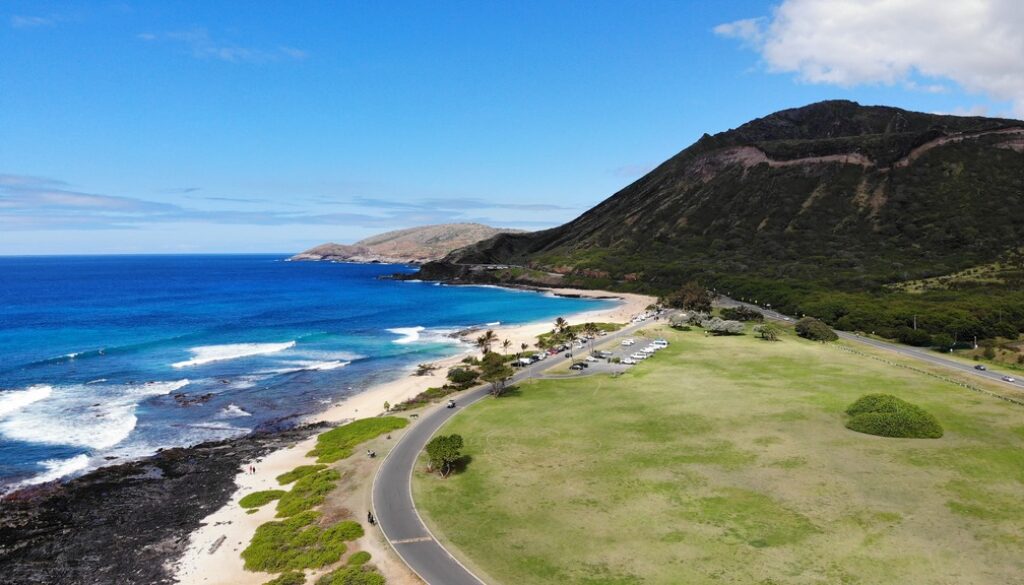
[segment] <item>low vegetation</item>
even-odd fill
[[[364,531],[357,522],[345,521],[323,528],[318,524],[321,515],[317,512],[307,511],[282,521],[269,522],[258,527],[249,546],[241,553],[245,569],[250,571],[279,572],[321,568],[337,562],[346,551],[346,542],[361,537]]]
[[[377,417],[357,420],[326,432],[319,435],[316,447],[309,452],[309,456],[316,457],[318,463],[326,464],[335,462],[348,457],[352,454],[355,446],[361,443],[386,433],[403,428],[408,425],[408,420],[400,417]]]
[[[280,485],[286,485],[313,473],[320,471],[326,468],[326,465],[322,464],[317,464],[313,465],[301,465],[290,471],[279,475],[276,479]]]
[[[286,493],[281,490],[266,490],[255,492],[248,494],[240,499],[239,504],[242,508],[258,508],[268,503],[281,498]]]
[[[850,417],[846,423],[847,428],[858,432],[885,437],[906,438],[942,438],[943,429],[935,417],[919,407],[889,394],[869,394],[860,398],[847,408],[846,413]]]
[[[319,505],[334,488],[340,478],[339,472],[332,469],[326,469],[305,476],[297,480],[291,490],[283,494],[280,498],[277,505],[277,517],[289,517],[311,509]]]
[[[325,575],[316,581],[316,585],[385,585],[385,578],[375,570],[369,567],[356,565],[343,567]]]
[[[370,561],[372,557],[370,553],[366,551],[359,551],[352,554],[347,560],[345,565],[352,566],[358,566],[363,565]]]
[[[297,571],[289,571],[265,583],[264,585],[303,585],[307,582],[304,573]]]

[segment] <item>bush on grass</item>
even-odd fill
[[[850,416],[845,427],[858,432],[886,437],[903,438],[939,438],[943,436],[943,429],[935,417],[921,408],[891,395],[883,394],[870,394],[862,397],[852,404],[845,412]]]
[[[796,322],[795,329],[798,335],[811,340],[825,342],[838,340],[838,335],[830,327],[820,320],[810,317],[805,317]]]
[[[340,478],[339,471],[327,469],[304,477],[296,481],[294,486],[279,499],[277,506],[277,517],[289,517],[311,509],[320,504],[333,489]]]
[[[258,508],[272,501],[280,499],[285,493],[283,490],[265,490],[251,493],[241,498],[239,502],[240,506],[247,509],[254,508]]]
[[[316,582],[316,585],[384,585],[385,581],[384,577],[371,568],[363,566],[346,566],[325,575]]]
[[[363,530],[357,522],[344,521],[324,529],[317,524],[321,514],[314,511],[307,511],[285,520],[269,522],[258,527],[249,545],[241,554],[245,570],[269,572],[295,571],[320,568],[337,562],[346,551],[345,542],[362,536]]]
[[[359,551],[352,554],[349,558],[346,563],[349,566],[360,566],[366,564],[371,558],[371,554],[366,551]]]
[[[306,581],[304,573],[296,571],[290,571],[279,576],[265,583],[264,585],[304,585]]]
[[[277,476],[277,480],[279,484],[284,485],[291,483],[306,476],[322,470],[326,468],[326,465],[320,464],[315,465],[301,465],[290,471]]]
[[[353,453],[355,446],[385,433],[404,428],[408,423],[408,419],[397,417],[378,417],[358,420],[336,428],[319,435],[316,446],[308,455],[317,457],[317,463],[332,463],[348,457]]]

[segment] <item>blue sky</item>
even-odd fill
[[[955,56],[937,59],[925,39],[900,31],[873,41],[834,14],[864,9],[851,0],[790,0],[714,2],[468,2],[318,3],[0,2],[0,254],[236,252],[292,252],[325,241],[349,242],[388,229],[438,222],[475,221],[530,230],[553,226],[575,217],[699,138],[781,109],[833,97],[931,111],[1010,115],[1021,110],[1019,87],[1012,83],[1020,65],[999,60],[1003,50],[1019,61],[1019,26],[1009,28],[1007,46],[957,67]],[[1012,20],[1024,14],[1001,0],[975,0],[987,13],[938,15],[921,33],[957,32],[966,19]],[[916,46],[916,51],[894,51],[885,44],[897,42]],[[808,39],[807,21],[825,31]],[[910,11],[922,0],[897,0]],[[894,16],[875,9],[868,14],[887,19]],[[957,43],[972,44],[968,30]]]

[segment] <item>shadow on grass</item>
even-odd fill
[[[499,397],[500,398],[518,397],[522,395],[522,390],[517,386],[510,386],[505,389]]]

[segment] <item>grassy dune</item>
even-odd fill
[[[519,394],[470,407],[441,431],[463,435],[471,461],[465,471],[444,481],[417,470],[413,493],[430,526],[475,570],[504,585],[564,583],[622,585],[733,583],[740,584],[1012,584],[1024,574],[1024,409],[926,376],[787,335],[777,344],[745,337],[708,338],[699,331],[666,334],[674,344],[623,376],[534,381],[523,385]],[[845,409],[861,395],[882,391],[918,405],[934,415],[946,430],[941,439],[891,439],[857,433],[845,428]]]

